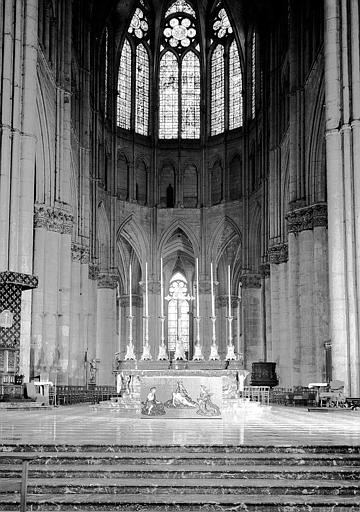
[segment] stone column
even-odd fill
[[[279,244],[269,248],[268,255],[270,266],[270,273],[271,315],[272,337],[273,342],[272,347],[272,361],[276,362],[280,386],[292,386],[292,347],[290,335],[289,322],[288,280],[288,248],[287,244]]]
[[[327,211],[326,204],[320,203],[291,211],[287,215],[289,239],[292,249],[289,253],[289,269],[297,269],[294,273],[289,275],[290,292],[297,296],[295,308],[291,311],[292,325],[292,338],[296,344],[294,355],[296,360],[294,367],[298,375],[295,382],[304,386],[311,382],[321,380],[324,363],[322,346],[328,336],[327,325],[328,283],[326,249],[327,235],[326,231],[327,221]]]
[[[263,360],[262,318],[261,311],[261,278],[259,274],[251,273],[241,275],[242,289],[242,301],[244,325],[243,327],[244,349],[244,367],[251,370],[251,363]]]
[[[98,281],[97,300],[97,331],[96,358],[100,361],[98,362],[97,381],[97,385],[114,385],[115,380],[112,371],[118,344],[116,334],[116,296],[117,276],[105,273],[100,273]]]
[[[326,149],[327,181],[329,204],[328,210],[329,224],[328,235],[329,241],[330,311],[330,336],[332,344],[332,361],[333,367],[332,378],[345,381],[345,395],[359,396],[360,391],[360,370],[359,366],[360,350],[359,306],[360,302],[360,225],[358,221],[360,214],[360,200],[359,196],[360,184],[359,168],[360,156],[360,106],[359,19],[359,6],[357,1],[324,0],[325,14],[325,37],[324,42],[325,64]]]

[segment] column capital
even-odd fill
[[[99,272],[99,268],[97,264],[93,262],[90,262],[88,268],[88,278],[91,280],[97,280],[98,278]]]
[[[273,246],[268,249],[268,256],[270,264],[277,264],[286,263],[288,260],[288,244],[286,243],[282,243]]]
[[[88,264],[90,255],[89,247],[86,246],[82,244],[73,242],[71,245],[71,252],[72,260],[75,261],[79,261],[83,264]]]
[[[98,276],[97,288],[102,288],[115,289],[117,286],[118,280],[118,276],[114,274],[106,273],[99,273]]]
[[[41,203],[34,203],[34,228],[43,228],[49,231],[57,232],[63,234],[72,234],[74,220],[70,206],[64,203],[64,206],[52,206]]]
[[[261,288],[261,275],[257,273],[246,273],[248,274],[244,274],[240,277],[241,285],[242,283],[242,288]]]
[[[307,230],[311,230],[315,227],[327,227],[327,203],[318,203],[312,205],[300,208],[295,209],[290,211],[286,214],[286,219],[288,223],[288,233],[298,233]]]

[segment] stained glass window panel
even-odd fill
[[[182,138],[200,138],[200,64],[199,59],[194,52],[188,52],[185,56],[182,62],[182,74],[181,78],[182,88],[182,119],[181,134]]]
[[[224,50],[222,45],[218,44],[213,53],[211,61],[211,134],[214,135],[224,132]]]
[[[171,280],[167,300],[169,300],[168,309],[168,347],[169,351],[174,352],[176,347],[176,343],[177,339],[182,340],[185,352],[189,350],[189,303],[190,297],[188,294],[187,283],[183,275],[176,273]]]
[[[170,7],[166,12],[165,17],[178,12],[183,12],[191,15],[195,18],[195,12],[193,8],[184,0],[176,0]]]
[[[234,129],[243,125],[243,112],[242,89],[242,75],[239,54],[236,42],[234,40],[230,46],[229,57],[229,129]]]
[[[175,56],[172,52],[166,52],[162,57],[160,63],[159,83],[160,95],[159,118],[159,138],[166,139],[178,138],[178,104],[179,82],[179,73],[178,62]]]
[[[117,123],[119,127],[126,129],[130,129],[131,125],[131,54],[131,50],[129,42],[125,40],[121,54],[118,78],[118,91],[117,114]]]
[[[105,31],[105,60],[104,81],[104,108],[105,116],[107,115],[107,111],[108,89],[108,69],[109,49],[109,45],[108,30],[106,26]]]
[[[148,135],[149,107],[149,59],[147,51],[143,44],[137,45],[136,54],[136,82],[135,127],[136,132],[143,135]]]
[[[251,58],[251,112],[253,120],[255,118],[256,108],[256,35],[254,31],[252,35]]]

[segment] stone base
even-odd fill
[[[191,370],[204,370],[225,369],[226,363],[225,361],[189,361],[188,364],[188,369]]]

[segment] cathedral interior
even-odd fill
[[[311,382],[343,381],[347,396],[360,396],[360,178],[360,91],[359,6],[357,1],[321,0],[71,0],[1,0],[0,5],[0,121],[0,378],[5,384],[21,374],[26,382],[37,377],[70,386],[89,384],[89,364],[94,361],[96,385],[114,384],[114,362],[125,358],[130,336],[136,360],[141,360],[145,338],[152,361],[156,363],[161,340],[171,360],[180,339],[188,360],[193,359],[198,339],[206,361],[215,336],[219,358],[225,361],[229,344],[243,368],[250,371],[254,362],[274,362],[281,387],[307,386]]]

